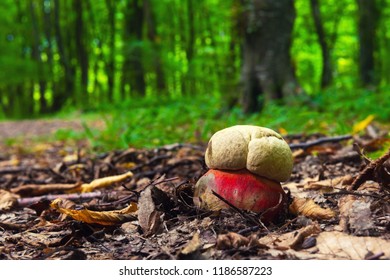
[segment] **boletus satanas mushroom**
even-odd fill
[[[264,214],[261,219],[265,222],[272,221],[285,207],[286,195],[282,188],[280,183],[289,179],[293,169],[293,159],[291,149],[285,140],[273,130],[263,127],[247,125],[236,125],[216,132],[209,141],[205,154],[205,162],[209,169],[196,183],[194,197],[194,204],[201,208],[216,210],[229,207],[229,205],[212,193],[214,192],[230,204],[238,208]]]

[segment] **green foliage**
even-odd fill
[[[291,133],[310,132],[325,132],[329,134],[349,133],[353,124],[373,113],[377,121],[386,122],[390,121],[390,56],[389,5],[382,5],[377,35],[375,56],[379,82],[376,88],[365,90],[359,89],[358,70],[358,47],[357,4],[356,0],[338,0],[319,1],[326,39],[330,49],[333,68],[333,85],[325,90],[320,90],[322,62],[321,52],[308,0],[294,0],[297,14],[292,41],[291,55],[296,74],[308,98],[297,96],[287,98],[286,103],[272,102],[267,104],[262,112],[249,116],[243,115],[239,106],[228,109],[224,107],[240,96],[238,85],[241,68],[242,42],[242,0],[127,0],[83,1],[39,0],[22,1],[2,0],[0,6],[0,72],[0,118],[31,118],[59,112],[66,116],[73,111],[92,112],[105,121],[106,127],[102,132],[86,124],[84,133],[63,130],[57,133],[57,139],[81,139],[86,136],[97,149],[122,148],[130,146],[149,147],[173,142],[206,141],[214,131],[234,124],[256,124]],[[380,4],[387,4],[388,0],[382,0]]]
[[[214,132],[228,126],[240,124],[250,124],[268,127],[280,132],[289,134],[302,133],[323,133],[329,135],[350,134],[354,125],[369,115],[374,114],[377,122],[386,123],[390,122],[390,99],[381,96],[368,91],[350,91],[344,90],[342,95],[335,89],[330,89],[314,96],[314,102],[309,104],[304,100],[295,99],[288,105],[278,104],[274,102],[268,103],[261,113],[245,116],[238,106],[229,111],[220,106],[222,97],[206,98],[199,96],[195,98],[178,98],[144,99],[130,100],[103,108],[101,116],[105,121],[106,127],[103,131],[95,130],[90,127],[86,127],[85,134],[94,148],[101,150],[132,147],[152,147],[179,142],[206,142]]]

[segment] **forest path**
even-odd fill
[[[25,138],[29,138],[49,136],[62,129],[69,130],[77,131],[81,131],[84,129],[83,125],[84,121],[88,126],[98,127],[102,127],[104,123],[97,121],[86,121],[78,119],[67,120],[59,119],[44,120],[40,119],[34,120],[8,121],[0,121],[0,141],[3,141],[7,139],[19,138],[21,137]]]

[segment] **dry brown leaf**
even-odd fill
[[[357,200],[356,196],[348,195],[340,198],[338,202],[339,214],[340,219],[339,224],[336,230],[340,230],[346,232],[348,231],[349,217],[349,209],[351,209],[353,202]]]
[[[239,248],[239,247],[248,245],[250,243],[250,239],[244,236],[234,232],[228,232],[230,233],[219,235],[217,238],[217,246],[216,244],[217,249],[222,250],[226,249]]]
[[[318,255],[321,258],[325,257],[329,259],[364,259],[372,254],[384,253],[383,259],[390,259],[390,241],[378,237],[356,236],[352,236],[345,233],[337,232],[322,232],[317,238],[317,249],[319,250]]]
[[[196,253],[202,245],[201,242],[198,232],[195,232],[192,238],[187,244],[181,251],[180,254],[184,255],[188,255]]]
[[[312,199],[304,198],[294,198],[292,203],[290,204],[289,208],[290,212],[296,215],[302,215],[308,218],[318,220],[326,219],[330,219],[334,217],[336,214],[334,211],[328,208],[323,208],[316,204]]]
[[[370,230],[370,229],[374,228],[375,223],[374,222],[371,213],[371,203],[369,202],[369,198],[365,198],[349,195],[344,197],[340,198],[339,202],[340,216],[339,229],[344,232],[351,232],[357,235],[368,235]]]
[[[51,207],[57,210],[61,213],[65,214],[71,217],[76,220],[88,223],[107,225],[107,226],[122,223],[131,220],[136,219],[134,214],[137,210],[137,205],[134,203],[130,203],[130,205],[125,208],[120,210],[106,211],[93,211],[85,209],[79,210],[69,209],[61,207],[62,199],[58,198],[51,202]]]
[[[315,236],[321,231],[318,224],[314,223],[298,230],[286,233],[285,234],[271,233],[263,237],[258,240],[260,244],[263,244],[271,248],[276,249],[281,251],[296,250],[301,249],[302,244],[306,238],[311,236]]]
[[[0,167],[1,167],[18,166],[20,163],[20,161],[18,157],[16,156],[10,156],[12,157],[8,160],[2,161],[0,161]]]
[[[313,225],[309,225],[299,230],[292,242],[289,245],[289,247],[295,250],[296,250],[300,249],[302,244],[304,241],[306,237],[320,233],[321,230],[318,224],[311,224]]]
[[[260,239],[259,242],[270,247],[270,249],[266,251],[274,257],[280,257],[280,255],[284,255],[288,258],[297,259],[320,259],[329,260],[352,259],[364,259],[372,255],[378,254],[379,255],[383,253],[382,259],[390,259],[390,241],[377,237],[353,236],[340,232],[332,231],[330,232],[322,232],[317,235],[315,233],[316,242],[315,246],[305,249],[295,250],[290,247],[293,244],[295,236],[297,232],[290,232],[283,234],[272,233]],[[307,231],[306,227],[303,231]]]
[[[19,195],[11,193],[11,192],[4,190],[0,189],[0,210],[8,210],[17,205],[18,204],[18,200],[20,197]]]
[[[345,175],[347,176],[342,176],[330,179],[323,180],[319,181],[310,181],[305,184],[303,188],[306,190],[321,190],[330,191],[334,189],[335,187],[339,187],[348,184],[346,183],[351,183],[352,177],[351,175]]]
[[[96,179],[89,183],[85,183],[83,184],[79,187],[71,191],[73,192],[89,192],[93,191],[98,188],[104,188],[109,187],[115,184],[122,182],[127,179],[133,177],[133,173],[130,171],[123,174],[119,175],[105,177]]]
[[[144,190],[141,194],[138,203],[139,210],[138,211],[138,220],[141,227],[145,235],[148,236],[157,233],[160,228],[162,221],[161,216],[162,212],[158,211],[153,200],[152,193],[152,188],[155,187],[151,185]]]

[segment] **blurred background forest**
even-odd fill
[[[236,123],[249,123],[271,127],[282,133],[320,131],[328,134],[350,132],[355,123],[375,119],[383,124],[390,121],[390,11],[389,0],[189,0],[2,0],[0,4],[0,119],[45,117],[60,113],[67,117],[73,112],[95,113],[106,122],[107,130],[99,134],[86,126],[86,133],[97,143],[110,143],[114,146],[125,146],[131,143],[142,145],[153,145],[171,142],[206,139],[212,131]]]

